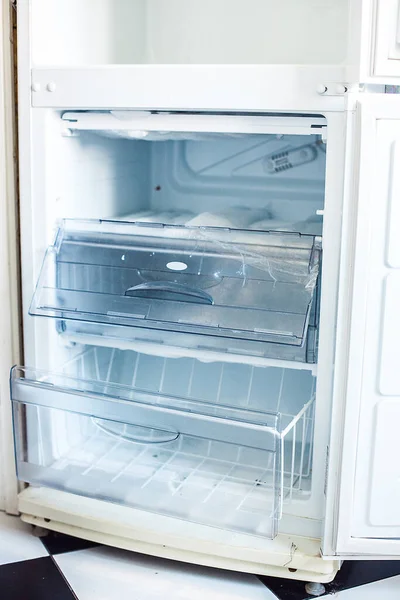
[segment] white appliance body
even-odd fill
[[[107,2],[63,3],[60,11],[44,0],[18,2],[20,195],[23,362],[35,372],[30,388],[17,376],[12,393],[17,417],[17,463],[42,468],[19,478],[32,483],[16,496],[14,475],[3,478],[3,506],[29,523],[132,550],[200,564],[320,582],[332,580],[343,558],[392,558],[400,555],[396,474],[389,458],[396,454],[395,424],[400,393],[394,361],[396,356],[399,254],[395,234],[400,100],[386,94],[382,85],[398,83],[396,43],[385,49],[386,2],[308,3],[298,35],[305,37],[297,58],[291,28],[296,2],[283,2],[269,36],[254,29],[256,23],[269,23],[271,3],[234,4],[223,44],[218,43],[225,12],[224,1],[215,9],[213,31],[203,2],[186,14],[183,2],[171,1],[167,16],[158,2]],[[100,333],[97,326],[78,326],[72,318],[62,330],[55,319],[30,315],[29,311],[47,247],[52,245],[59,219],[167,222],[177,216],[187,224],[222,227],[235,229],[294,232],[315,236],[322,248],[317,309],[318,352],[297,358],[283,353],[224,352],[209,344],[200,351],[184,340],[157,351],[157,343]],[[273,481],[268,536],[237,522],[216,527],[208,513],[184,519],[188,496],[172,509],[144,511],[138,499],[109,502],[106,492],[91,492],[81,478],[69,488],[42,469],[54,468],[54,448],[42,444],[44,438],[58,440],[61,459],[73,425],[87,418],[85,403],[95,392],[85,389],[71,419],[58,396],[44,387],[39,401],[32,394],[49,376],[36,376],[36,370],[88,379],[77,363],[97,365],[95,379],[117,385],[126,384],[122,361],[136,359],[131,385],[148,392],[166,393],[169,374],[174,369],[168,393],[208,401],[200,382],[204,377],[212,390],[212,370],[217,371],[215,391],[208,400],[236,406],[270,410],[271,376],[279,370],[281,381],[294,382],[289,398],[290,427],[279,432],[279,482]],[[313,381],[315,410],[299,414],[293,407],[305,380]],[[7,432],[2,457],[10,454],[9,405],[2,400],[1,426]],[[256,402],[258,376],[266,378],[267,398]],[[121,29],[121,23],[138,23],[140,33],[131,46],[131,28]],[[253,39],[242,53],[236,42],[239,35]],[[65,402],[72,402],[78,392],[64,384]],[[73,52],[66,52],[66,30],[74,34]],[[128,468],[117,464],[110,480],[117,480]],[[212,485],[236,484],[229,474]],[[163,38],[157,35],[166,15],[169,20]],[[101,375],[101,356],[106,357],[106,378]],[[158,466],[144,487],[158,480]],[[192,489],[180,479],[175,491]],[[279,162],[286,151],[286,168],[279,171]],[[206,457],[202,455],[195,468],[200,473]],[[306,453],[311,467],[303,478]],[[243,208],[252,213],[243,226]],[[93,473],[93,464],[87,464],[82,474]],[[368,93],[360,93],[359,83],[367,84]],[[41,302],[42,315],[50,307]],[[11,276],[6,269],[2,282]]]

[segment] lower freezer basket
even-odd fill
[[[15,366],[11,376],[11,388],[18,478],[28,484],[45,486],[207,525],[273,538],[276,534],[284,498],[291,498],[303,475],[310,453],[305,450],[304,436],[312,407],[312,397],[291,420],[277,412],[265,412],[202,402],[100,381],[77,379],[64,374],[56,375]]]

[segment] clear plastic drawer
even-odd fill
[[[81,221],[67,220],[60,227],[55,244],[48,249],[30,310],[30,314],[60,318],[69,331],[85,332],[85,328],[76,321],[92,324],[102,325],[101,336],[114,335],[106,326],[115,325],[136,329],[121,336],[126,338],[151,338],[162,330],[167,337],[182,333],[191,335],[180,341],[181,345],[215,347],[219,350],[301,360],[308,361],[306,350],[308,335],[316,327],[316,313],[313,309],[321,254],[319,241],[315,236],[286,233],[249,231],[218,228],[177,226],[101,221]],[[293,347],[293,351],[279,350],[288,346]],[[311,351],[311,363],[315,357]]]
[[[310,412],[312,408],[313,392],[306,386],[300,387],[297,401],[291,401],[292,413],[297,405],[298,411],[293,417],[288,415],[280,404],[281,393],[270,399],[275,405],[271,412],[204,402],[95,379],[77,379],[65,374],[56,375],[15,366],[11,378],[11,390],[14,414],[14,428],[18,477],[27,483],[45,486],[200,523],[272,538],[276,535],[283,500],[292,496],[310,465]],[[85,357],[86,364],[96,365],[94,348]],[[291,377],[305,377],[304,372],[290,371]],[[114,368],[111,361],[107,370]]]

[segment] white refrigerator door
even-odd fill
[[[376,0],[375,13],[376,17],[373,56],[373,70],[375,76],[382,77],[400,77],[400,0]]]
[[[344,232],[340,303],[335,371],[334,408],[331,445],[328,452],[327,505],[326,527],[323,548],[324,554],[351,557],[400,556],[400,272],[400,96],[377,94],[356,101],[351,156],[347,157],[348,167],[347,208],[344,214]]]
[[[349,5],[350,10],[348,46],[348,53],[346,63],[348,67],[348,82],[358,81],[368,83],[396,84],[400,83],[400,0],[351,0]]]

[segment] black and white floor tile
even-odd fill
[[[193,566],[102,546],[60,534],[52,533],[42,538],[35,537],[30,526],[23,523],[17,518],[0,513],[0,600],[7,600],[159,600],[293,600],[304,600],[309,597],[305,591],[304,583],[281,579],[248,575]],[[400,565],[400,561],[346,562],[334,582],[326,586],[326,593],[341,600],[400,600]]]

